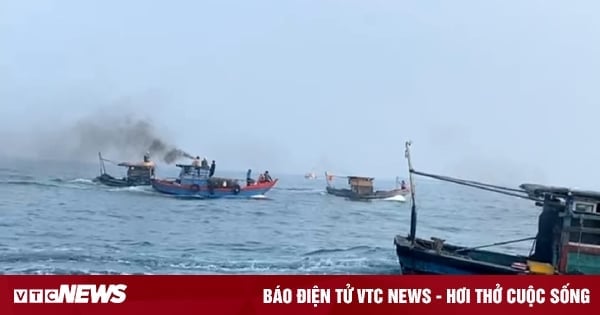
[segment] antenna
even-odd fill
[[[416,234],[417,214],[415,198],[415,187],[413,179],[413,170],[410,153],[410,147],[412,143],[410,140],[405,143],[405,157],[408,161],[409,175],[411,198],[412,207],[411,208],[411,220],[410,233],[409,238],[413,246],[415,245],[416,241]]]

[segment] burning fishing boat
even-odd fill
[[[522,184],[518,189],[504,187],[421,172],[414,170],[410,158],[410,142],[406,142],[406,157],[408,161],[412,200],[410,232],[408,236],[399,235],[395,237],[394,242],[402,273],[435,274],[600,274],[600,192],[584,191],[560,187],[555,187],[533,184]],[[418,175],[503,194],[532,201],[542,209],[538,222],[537,236],[472,247],[464,247],[447,244],[440,238],[422,239],[416,237],[417,215],[413,175]],[[513,255],[484,250],[482,248],[526,241],[535,241],[531,255]]]
[[[149,154],[144,155],[144,160],[140,163],[123,162],[119,163],[103,158],[101,152],[98,153],[100,164],[100,175],[93,180],[108,186],[117,187],[146,186],[151,185],[151,182],[154,177],[155,169],[155,165],[150,159]],[[107,173],[104,162],[106,161],[128,169],[127,170],[126,176],[119,178],[113,176]]]
[[[312,180],[317,179],[316,173],[314,172],[309,172],[304,175],[305,179],[307,179]]]

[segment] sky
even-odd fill
[[[464,1],[320,0],[118,1],[112,0],[0,1],[0,155],[22,155],[33,150],[26,145],[93,115],[131,111],[149,118],[165,137],[190,153],[207,156],[225,169],[268,169],[273,173],[303,173],[311,170],[385,177],[405,176],[404,142],[411,139],[414,168],[422,171],[500,183],[536,182],[600,190],[600,147],[596,147],[597,124],[600,113],[600,39],[600,4],[596,1]],[[61,149],[61,137],[43,141]]]

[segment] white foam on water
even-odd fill
[[[385,201],[391,201],[402,202],[406,202],[406,198],[405,197],[401,195],[396,195],[398,196],[395,196],[383,199]]]
[[[249,198],[254,199],[267,199],[269,198],[264,195],[254,195]]]
[[[151,187],[139,186],[132,186],[128,187],[121,187],[107,189],[110,191],[117,192],[131,192],[150,193],[154,193],[153,189]]]
[[[94,184],[93,180],[84,178],[77,178],[69,181],[69,182],[74,183],[81,183]]]

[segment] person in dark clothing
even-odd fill
[[[252,179],[251,174],[251,169],[248,169],[247,174],[247,179],[246,177],[247,183],[248,187],[249,186],[254,184],[255,182],[256,181]]]
[[[272,179],[268,171],[265,171],[264,176],[264,181],[267,182],[272,182]]]
[[[212,177],[214,175],[216,166],[215,160],[212,160],[212,161],[209,172],[209,177]]]

